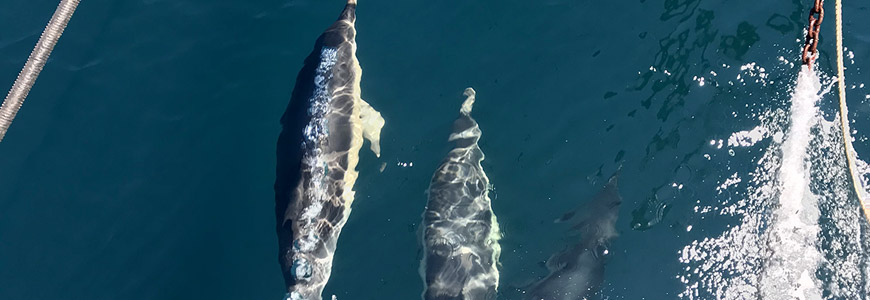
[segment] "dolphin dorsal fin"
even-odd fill
[[[470,115],[476,96],[476,92],[473,88],[469,87],[467,88],[466,88],[463,94],[467,97],[465,101],[463,103],[460,111],[461,113],[466,115]]]

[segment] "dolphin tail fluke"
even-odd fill
[[[470,115],[476,96],[476,92],[473,88],[469,87],[467,88],[466,88],[463,94],[467,97],[465,101],[463,103],[460,111],[461,113],[466,115]]]
[[[381,114],[365,101],[360,99],[361,106],[360,107],[360,118],[362,126],[364,138],[370,141],[372,152],[378,157],[380,157],[380,135],[385,122]]]

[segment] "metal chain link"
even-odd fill
[[[803,49],[802,58],[802,63],[811,67],[816,59],[817,47],[819,40],[819,30],[824,17],[823,0],[815,0],[814,7],[810,10],[809,17],[809,21],[805,45]]]

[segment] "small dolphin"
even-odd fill
[[[492,210],[489,195],[489,181],[481,165],[484,155],[478,145],[481,133],[476,121],[470,116],[476,93],[473,89],[467,88],[464,93],[467,98],[462,105],[459,118],[454,122],[453,131],[448,140],[456,144],[435,172],[428,190],[428,202],[423,215],[423,256],[420,271],[425,283],[422,298],[428,300],[460,300],[495,299],[499,280],[497,265],[501,250],[498,242],[501,236],[495,215]]]
[[[580,238],[579,242],[552,256],[546,264],[551,273],[547,276],[534,284],[526,292],[528,300],[574,300],[587,299],[598,291],[603,281],[605,260],[609,255],[609,243],[618,235],[615,226],[618,216],[621,197],[618,192],[617,181],[617,175],[613,175],[601,191],[588,203],[583,206],[579,211],[566,214],[560,221],[577,219],[581,221],[573,228],[579,232]]]
[[[275,186],[277,230],[279,245],[279,259],[287,290],[286,298],[294,300],[320,300],[322,291],[330,276],[338,237],[349,216],[354,198],[353,186],[358,176],[356,169],[364,137],[370,141],[372,151],[379,156],[379,140],[384,121],[380,114],[360,97],[361,68],[356,57],[355,24],[356,0],[349,0],[338,20],[319,37],[312,52],[305,61],[303,69],[299,72],[291,100],[281,120],[283,128],[279,138],[277,154],[278,161]]]

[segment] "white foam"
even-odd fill
[[[728,140],[728,147],[747,147],[755,145],[755,144],[769,135],[767,129],[762,126],[758,126],[750,130],[746,131],[735,132],[731,135]]]
[[[820,231],[818,220],[819,216],[818,201],[809,189],[809,174],[807,150],[811,139],[813,122],[818,112],[816,105],[821,87],[820,79],[811,69],[804,67],[798,77],[797,83],[791,99],[790,124],[782,149],[782,164],[778,173],[779,205],[775,210],[768,238],[771,256],[764,268],[761,278],[761,293],[764,299],[821,299],[821,294],[814,275],[819,266],[821,255],[818,249],[817,237]]]
[[[716,187],[719,195],[727,198],[712,206],[695,206],[695,212],[716,212],[720,215],[738,217],[739,223],[731,225],[721,235],[694,241],[680,251],[680,261],[687,265],[684,273],[677,277],[687,287],[679,297],[693,299],[821,299],[822,287],[816,275],[823,267],[824,257],[834,250],[821,251],[819,219],[823,204],[826,215],[849,211],[841,198],[846,194],[833,183],[838,183],[843,170],[836,167],[839,142],[836,138],[836,127],[826,125],[816,105],[820,98],[821,80],[811,71],[804,68],[791,95],[791,106],[789,111],[774,109],[763,111],[759,114],[760,125],[750,130],[733,133],[728,140],[728,147],[750,147],[767,137],[771,137],[770,144],[757,160],[756,169],[743,179],[738,172],[721,179]],[[845,278],[857,278],[851,275],[855,259],[838,261],[845,270],[832,270],[836,285],[842,288],[844,296],[854,295],[855,290]],[[838,224],[837,228],[848,231],[851,226]],[[736,189],[737,183],[745,183],[746,188]],[[714,146],[720,141],[712,140],[709,145]],[[817,195],[812,192],[818,190],[823,194]],[[829,283],[825,291],[833,289]],[[751,65],[744,69],[759,68]]]
[[[719,193],[723,193],[722,192],[730,187],[742,182],[742,179],[737,175],[739,174],[735,172],[723,183],[719,185],[716,189]]]

